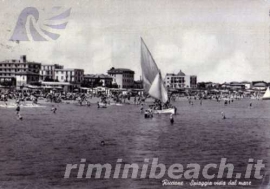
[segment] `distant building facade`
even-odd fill
[[[55,76],[54,80],[61,82],[66,82],[79,84],[83,82],[84,74],[84,70],[82,69],[55,69]]]
[[[113,82],[114,84],[116,83],[119,89],[120,88],[133,88],[134,84],[134,74],[135,72],[129,69],[121,68],[116,68],[112,67],[109,71],[108,69],[108,74],[113,78]]]
[[[229,88],[232,90],[244,90],[246,88],[245,84],[244,84],[240,82],[230,82]]]
[[[41,67],[41,63],[31,62],[27,61],[27,59],[26,55],[22,55],[19,60],[7,60],[0,62],[0,83],[10,82],[11,85],[19,87],[28,84],[34,83],[39,81],[39,75]]]
[[[264,81],[253,81],[251,87],[252,85],[252,89],[259,90],[266,90],[268,86],[268,83]]]
[[[113,78],[111,76],[103,74],[88,74],[84,75],[83,83],[82,83],[84,87],[98,87],[96,86],[110,87],[112,86]]]
[[[43,64],[41,65],[40,76],[40,80],[43,81],[48,80],[46,81],[52,80],[50,81],[54,80],[55,76],[55,70],[58,69],[64,69],[64,66],[57,64]]]
[[[245,85],[245,89],[251,89],[251,82],[246,81],[242,81],[244,82],[240,82]]]
[[[166,87],[169,88],[175,89],[190,88],[196,88],[197,86],[197,76],[193,75],[187,75],[180,70],[178,74],[170,73],[168,73],[166,74],[164,82]]]

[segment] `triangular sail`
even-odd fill
[[[161,85],[161,91],[162,97],[161,101],[164,103],[168,102],[169,101],[168,92],[166,88],[164,83],[163,82],[162,80]],[[160,76],[161,78],[161,75]]]
[[[270,91],[269,87],[268,87],[264,95],[263,94],[263,98],[270,98]]]
[[[165,104],[168,100],[168,94],[163,82],[161,74],[151,54],[143,40],[142,38],[141,40],[141,62],[142,74],[143,78],[144,90],[149,93],[150,96],[159,100]]]
[[[144,87],[144,90],[148,92],[155,78],[159,72],[158,68],[150,52],[147,47],[142,38],[141,39],[141,61],[142,75]]]
[[[150,88],[148,93],[153,97],[160,100],[160,101],[164,103],[168,101],[168,98],[167,91],[163,83],[162,78],[160,73],[158,73],[155,78]]]

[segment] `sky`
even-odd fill
[[[131,69],[135,71],[135,79],[139,79],[141,74],[140,59],[140,38],[142,37],[152,54],[163,75],[167,73],[177,73],[181,70],[188,75],[197,75],[199,82],[204,81],[223,82],[228,81],[247,81],[264,80],[270,82],[270,60],[269,49],[270,19],[269,15],[270,1],[266,0],[156,0],[50,0],[43,1],[39,0],[0,0],[0,61],[8,59],[19,59],[20,55],[27,55],[27,59],[45,64],[61,64],[68,68],[83,68],[86,73],[106,73],[111,67]],[[27,7],[33,7],[39,11],[39,19],[29,16],[25,27],[28,32],[29,41],[14,42],[9,40],[13,33],[20,13]],[[32,21],[39,32],[41,28],[61,35],[56,41],[44,36],[49,41],[34,41],[29,31],[29,23]],[[71,8],[70,16],[62,20],[48,21],[48,18],[58,15]],[[59,30],[46,27],[46,24],[59,24],[69,22],[64,30]]]

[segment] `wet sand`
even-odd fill
[[[96,179],[76,178],[77,171],[73,173],[69,179],[64,179],[66,164],[79,164],[81,158],[85,158],[87,164],[99,163],[103,164],[108,163],[115,165],[118,158],[122,158],[124,163],[135,163],[142,164],[145,158],[159,158],[159,162],[169,165],[180,163],[184,165],[191,163],[197,163],[203,165],[210,163],[219,163],[221,158],[227,158],[229,163],[233,163],[237,172],[244,173],[249,158],[261,159],[268,165],[270,157],[270,101],[261,101],[244,99],[225,106],[223,102],[203,101],[202,107],[199,100],[195,101],[193,106],[189,105],[186,99],[174,103],[178,110],[174,125],[170,124],[168,115],[155,115],[153,119],[145,119],[140,112],[140,106],[133,105],[111,106],[105,109],[100,109],[94,104],[90,107],[64,103],[56,104],[58,111],[54,115],[51,110],[53,104],[41,102],[45,107],[41,108],[22,108],[21,113],[23,117],[22,121],[15,119],[15,109],[9,108],[0,108],[0,162],[1,166],[0,177],[0,188],[106,188],[162,188],[161,179]],[[259,188],[260,181],[252,179],[252,186],[244,188]],[[225,113],[227,119],[222,119],[221,112]],[[106,141],[106,146],[100,145],[100,141]],[[249,102],[253,102],[253,108],[249,108]],[[166,186],[166,188],[180,188],[176,186]],[[227,186],[221,188],[243,188],[237,187]],[[187,186],[183,188],[200,188]],[[218,187],[206,187],[210,188],[220,188]]]

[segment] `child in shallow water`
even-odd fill
[[[22,117],[20,113],[20,105],[18,104],[16,108],[17,119],[18,118],[20,120],[22,120]]]

